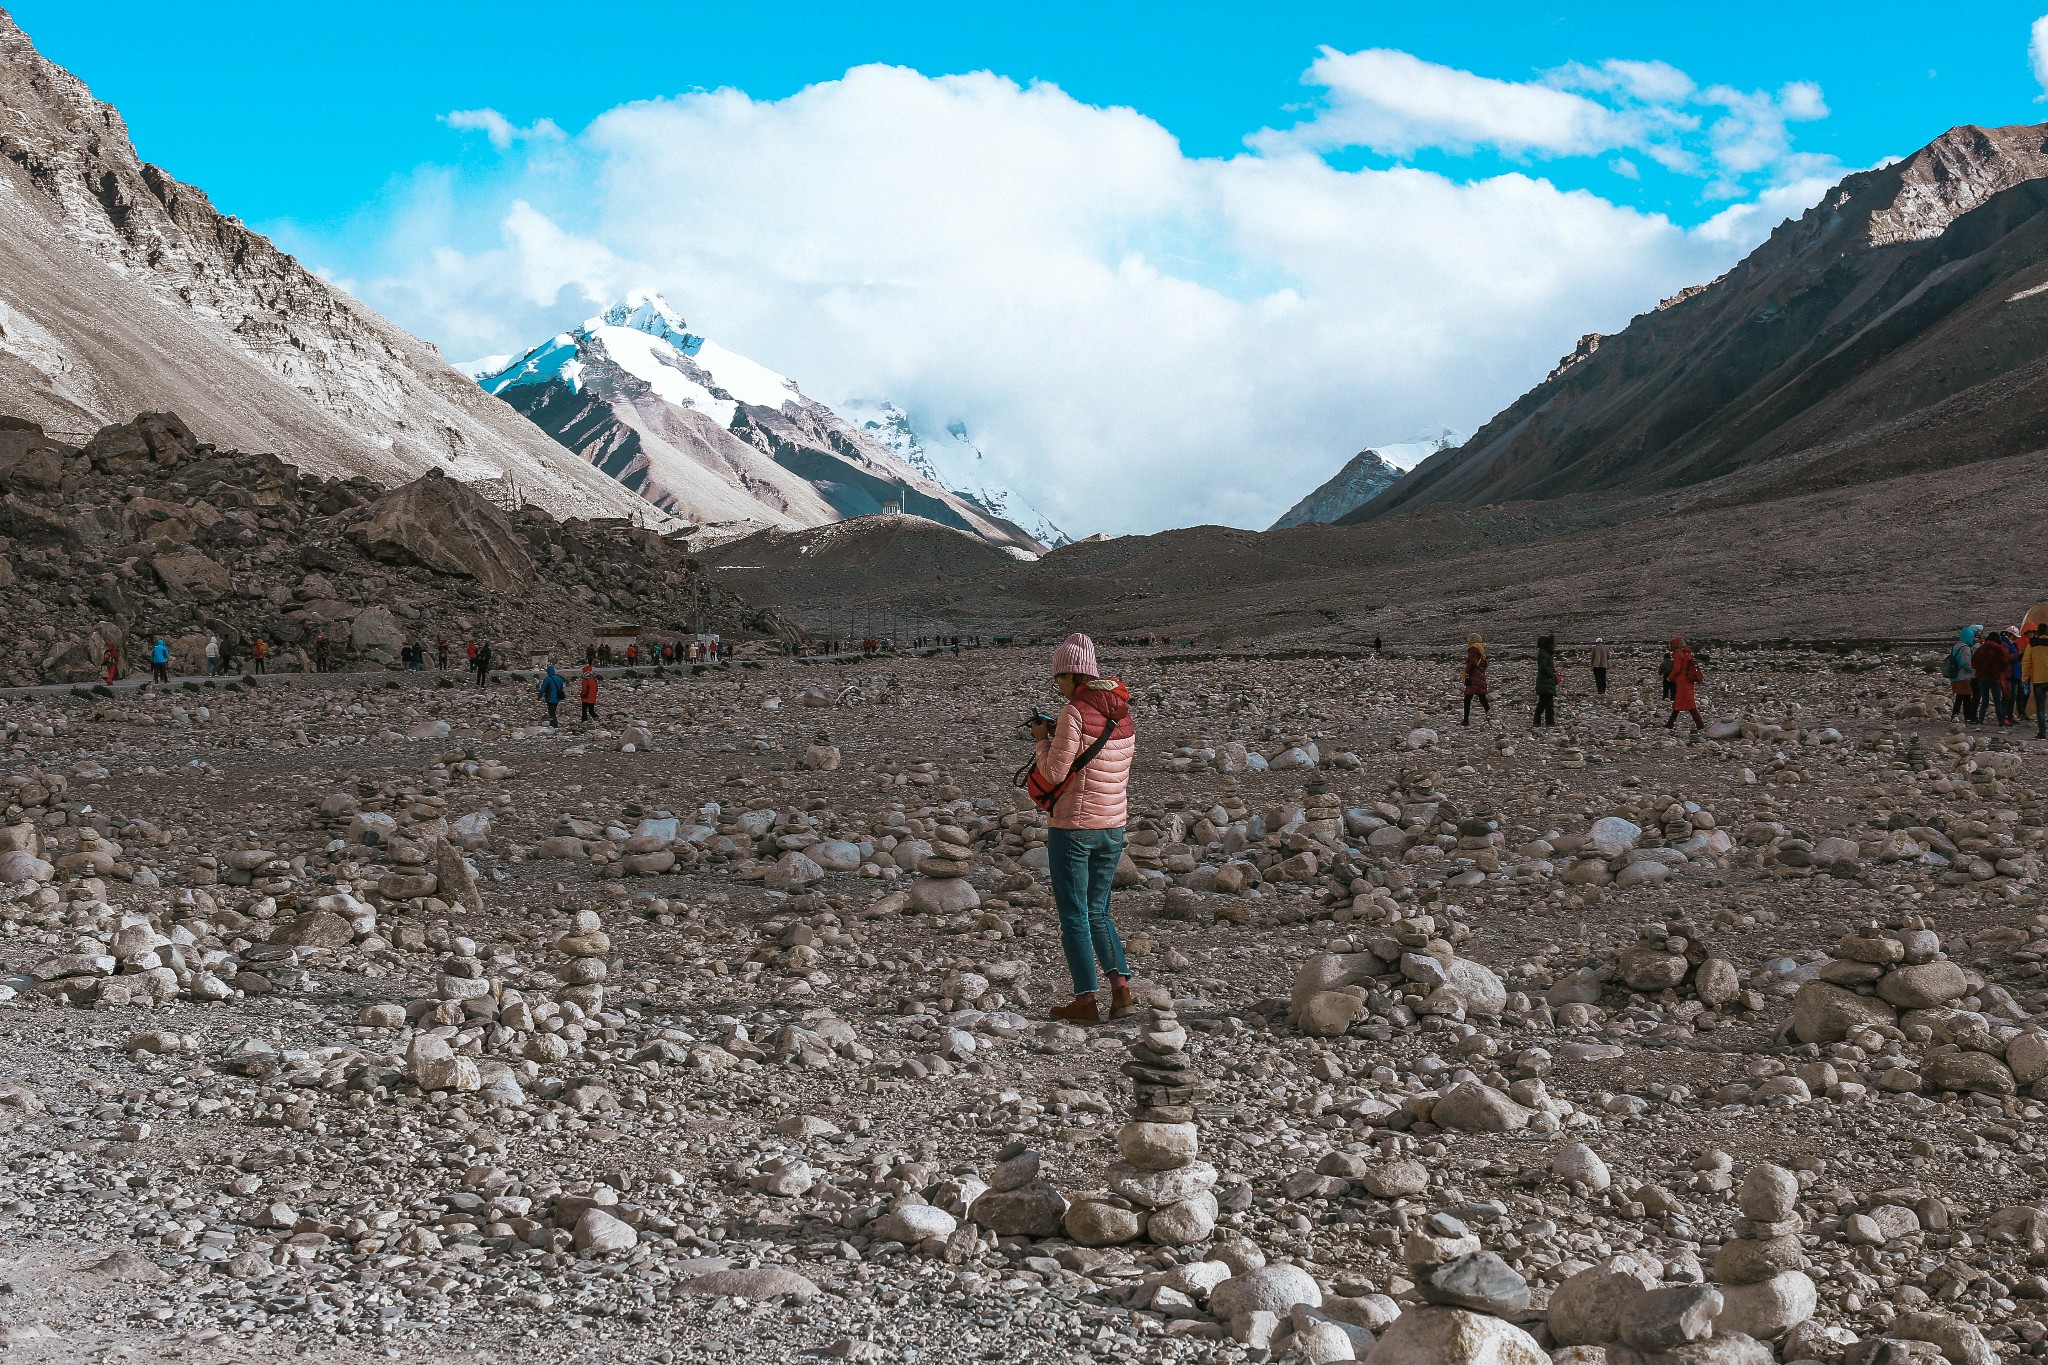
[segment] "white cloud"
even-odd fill
[[[459,130],[484,132],[493,147],[501,151],[509,149],[514,143],[528,141],[561,141],[567,135],[552,119],[543,118],[528,127],[518,127],[496,109],[457,110],[445,115],[443,121]]]
[[[1328,91],[1326,106],[1314,119],[1287,132],[1261,134],[1254,144],[1271,151],[1291,146],[1319,150],[1356,146],[1399,157],[1428,147],[1465,152],[1486,146],[1509,154],[1586,155],[1633,144],[1636,135],[1622,115],[1587,97],[1543,84],[1501,80],[1426,61],[1399,50],[1371,49],[1347,54],[1325,47],[1303,79]]]
[[[1404,52],[1375,49],[1347,54],[1325,48],[1303,79],[1326,90],[1322,105],[1311,118],[1285,131],[1264,130],[1249,141],[1259,151],[1362,149],[1402,157],[1427,148],[1461,155],[1485,150],[1518,159],[1592,156],[1621,150],[1641,153],[1670,171],[1708,179],[1707,196],[1726,200],[1805,177],[1805,167],[1793,165],[1788,124],[1827,116],[1821,88],[1810,82],[1790,82],[1774,92],[1716,85],[1703,89],[1685,72],[1664,62],[1612,59],[1594,65],[1572,62],[1523,81],[1502,80],[1422,60]]]
[[[2030,30],[2029,53],[2030,62],[2035,79],[2044,88],[2044,95],[2036,99],[2048,99],[2048,14],[2033,22]]]
[[[1007,482],[1070,531],[1142,531],[1203,521],[1262,526],[1364,445],[1444,424],[1470,430],[1544,374],[1583,332],[1615,329],[1665,295],[1718,274],[1822,187],[1801,179],[1726,210],[1697,229],[1518,172],[1463,181],[1410,167],[1338,170],[1310,149],[1319,137],[1274,139],[1232,158],[1190,158],[1165,128],[1129,109],[1090,106],[1048,86],[869,65],[773,102],[725,89],[620,106],[561,143],[513,143],[497,169],[418,173],[374,260],[347,260],[370,301],[459,356],[526,347],[630,287],[659,288],[711,336],[788,374],[821,399],[886,395],[925,419],[964,421]],[[1466,137],[1501,136],[1516,111],[1535,110],[1519,145],[1613,150],[1625,141],[1569,91],[1493,82],[1462,125]],[[1622,103],[1685,84],[1670,67],[1590,67]],[[1424,71],[1401,98],[1412,120],[1465,87]]]

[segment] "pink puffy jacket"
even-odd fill
[[[1050,735],[1036,744],[1036,769],[1047,781],[1055,783],[1068,776],[1077,758],[1090,746],[1108,724],[1121,724],[1129,733],[1112,737],[1095,757],[1064,787],[1047,818],[1050,827],[1068,829],[1112,829],[1127,823],[1129,778],[1136,751],[1135,728],[1129,724],[1126,698],[1112,694],[1100,700],[1118,719],[1113,721],[1096,705],[1067,704],[1059,713]],[[1106,692],[1111,680],[1096,680]]]

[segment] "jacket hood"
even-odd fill
[[[1130,722],[1130,695],[1126,686],[1119,680],[1097,678],[1077,689],[1071,703],[1095,711],[1114,727],[1112,737],[1117,738],[1126,733],[1134,733],[1134,726],[1128,729],[1123,728]]]

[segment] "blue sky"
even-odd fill
[[[1928,22],[1926,6],[1648,3],[1556,5],[855,5],[141,3],[14,0],[7,7],[42,50],[123,111],[141,151],[457,358],[526,346],[629,289],[661,289],[699,326],[829,399],[891,397],[929,428],[963,420],[1019,489],[1076,532],[1269,519],[1362,445],[1475,426],[1543,374],[1583,331],[1615,329],[1667,292],[1718,273],[1842,174],[1909,152],[1951,125],[2048,119],[2029,59],[2029,27],[2048,3],[1972,5],[1967,22]]]
[[[249,219],[339,223],[415,165],[458,155],[460,140],[438,117],[454,108],[494,107],[518,124],[545,116],[570,129],[627,100],[729,85],[771,100],[869,61],[907,65],[931,75],[986,69],[1022,80],[1047,79],[1089,104],[1130,105],[1171,129],[1191,155],[1228,155],[1287,106],[1310,98],[1299,77],[1319,48],[1389,47],[1506,80],[1605,55],[1661,61],[1731,84],[1763,88],[1803,79],[1821,84],[1832,114],[1800,140],[1853,166],[1906,152],[1953,124],[2031,122],[2045,117],[2026,55],[2026,29],[2048,4],[1974,3],[1967,22],[1929,22],[1925,4],[1838,4],[1668,3],[1414,5],[1410,4],[1044,4],[991,6],[888,4],[462,3],[164,4],[157,0],[11,0],[7,7],[43,50],[124,111],[142,151]],[[1657,177],[1635,199],[1687,219],[1705,213],[1685,184]],[[1619,195],[1631,188],[1596,163],[1545,168],[1560,183]]]

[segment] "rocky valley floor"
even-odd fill
[[[1009,783],[1028,753],[1013,727],[1048,695],[1038,650],[606,681],[597,725],[545,730],[528,686],[444,687],[372,673],[268,685],[10,697],[0,859],[0,1355],[19,1361],[1342,1361],[1450,1363],[1985,1362],[2048,1358],[2047,923],[2041,896],[2048,748],[2026,728],[1955,728],[1928,658],[1729,649],[1708,661],[1706,733],[1666,732],[1648,657],[1620,658],[1606,698],[1569,678],[1559,728],[1533,736],[1507,660],[1496,713],[1460,727],[1446,658],[1106,655],[1132,688],[1140,734],[1129,861],[1116,904],[1142,1008],[1089,1029],[1046,1020],[1068,993],[1037,816]]]

